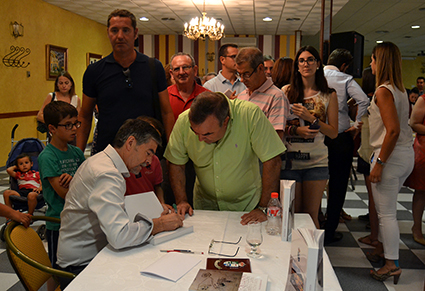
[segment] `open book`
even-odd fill
[[[294,207],[295,189],[296,181],[292,180],[280,180],[280,199],[282,206],[282,228],[281,235],[282,241],[291,241],[292,230],[294,227],[294,213],[295,209]]]
[[[290,261],[289,271],[286,290],[297,290],[295,291],[305,290],[314,291],[323,290],[323,253],[324,231],[315,229],[300,228],[298,229],[294,229],[292,233],[292,237]]]
[[[154,192],[146,192],[143,193],[125,196],[125,208],[128,215],[131,221],[134,221],[134,217],[139,213],[143,214],[152,219],[160,217],[163,211],[163,207],[156,196]],[[167,231],[159,233],[153,236],[149,243],[155,245],[162,243],[181,236],[185,234],[193,232],[193,226],[187,227],[183,226],[173,231]]]

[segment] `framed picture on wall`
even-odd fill
[[[46,45],[46,73],[47,71],[46,78],[48,80],[55,80],[58,75],[63,71],[67,71],[68,54],[68,50],[67,48],[51,45]]]
[[[86,56],[86,66],[90,66],[89,65],[98,61],[102,59],[102,55],[98,54],[91,53],[87,53]]]

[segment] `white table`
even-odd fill
[[[245,240],[247,226],[240,225],[240,218],[243,214],[242,212],[204,211],[196,210],[193,216],[185,219],[184,225],[194,225],[194,232],[156,246],[148,244],[123,250],[116,250],[109,246],[105,247],[92,261],[83,272],[78,275],[65,291],[98,290],[141,290],[145,291],[170,290],[188,290],[199,269],[205,269],[207,257],[220,257],[216,255],[208,255],[208,248],[212,239],[216,240],[235,241],[241,236],[240,247],[237,257],[242,258],[247,258],[245,250],[248,246]],[[284,290],[286,284],[291,246],[290,242],[282,242],[280,236],[271,236],[265,233],[263,222],[263,243],[260,248],[263,255],[263,259],[250,259],[251,263],[252,273],[267,274],[268,278],[267,290]],[[141,275],[140,271],[158,260],[164,253],[160,252],[161,249],[188,249],[206,253],[202,255],[185,254],[189,256],[198,256],[202,261],[175,283],[170,281],[152,276]],[[337,279],[326,252],[324,252],[324,290],[342,290]],[[314,228],[313,223],[308,214],[295,214],[295,227],[303,227]],[[237,249],[233,246],[216,244],[213,249],[222,251],[227,254],[231,249]]]

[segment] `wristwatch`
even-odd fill
[[[383,166],[384,164],[385,166],[385,162],[383,162],[378,156],[377,161],[377,163]]]
[[[267,207],[257,206],[257,209],[261,210],[263,213],[267,214]]]

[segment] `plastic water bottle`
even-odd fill
[[[267,209],[267,219],[266,232],[271,235],[279,235],[281,232],[281,223],[282,225],[281,215],[282,209],[281,204],[278,198],[278,194],[277,192],[273,192],[272,194],[271,192],[271,198],[268,204]]]

